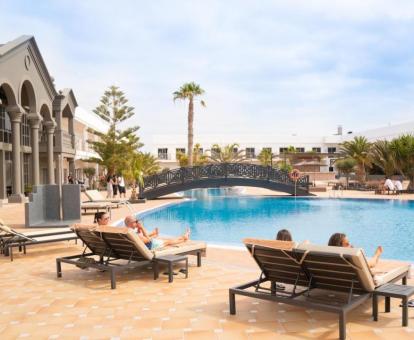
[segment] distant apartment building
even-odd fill
[[[274,155],[274,161],[276,162],[283,159],[287,154],[288,150],[293,147],[298,162],[303,161],[302,169],[306,170],[306,160],[315,164],[316,158],[319,164],[323,164],[318,167],[318,171],[326,172],[333,171],[332,163],[330,160],[335,158],[339,150],[339,144],[344,140],[344,136],[338,135],[319,137],[285,136],[243,135],[224,136],[214,135],[201,135],[195,137],[195,143],[200,144],[200,152],[209,155],[215,152],[213,145],[217,144],[221,146],[237,143],[239,149],[234,151],[244,150],[244,157],[254,163],[259,163],[258,156],[263,149],[269,149]],[[174,168],[178,166],[177,154],[186,153],[187,139],[186,135],[158,135],[153,137],[155,141],[152,152],[158,159],[162,167]]]
[[[25,192],[29,191],[33,185],[63,183],[69,173],[75,175],[80,151],[89,151],[84,144],[78,145],[79,140],[83,140],[87,123],[82,120],[81,115],[76,115],[76,109],[78,105],[75,95],[71,89],[56,90],[53,79],[50,75],[33,36],[23,36],[0,46],[0,200],[8,198],[9,202],[22,202]]]
[[[311,137],[295,135],[275,135],[271,136],[261,135],[203,135],[195,136],[195,143],[200,144],[201,152],[210,155],[215,152],[213,145],[216,144],[223,146],[235,143],[239,144],[239,150],[244,150],[244,155],[247,160],[253,163],[259,163],[258,156],[263,149],[268,149],[273,153],[275,162],[282,161],[288,156],[293,163],[293,166],[304,172],[312,173],[316,172],[325,173],[335,173],[335,167],[334,161],[338,158],[341,146],[344,141],[350,140],[357,136],[364,136],[371,142],[382,139],[389,140],[405,134],[414,134],[414,121],[405,123],[392,125],[356,132],[352,132],[342,133],[342,127],[339,126],[336,134],[324,136],[315,136]],[[154,137],[152,153],[157,157],[162,167],[171,168],[178,167],[177,153],[186,153],[187,139],[187,135],[158,135]]]

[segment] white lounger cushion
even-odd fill
[[[411,264],[406,262],[387,260],[380,260],[376,266],[371,270],[374,275],[374,281],[376,286],[380,286],[391,281],[393,279],[408,271],[410,275]]]

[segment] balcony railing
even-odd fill
[[[74,149],[75,147],[74,139],[74,135],[71,134],[65,131],[62,131],[62,146],[63,148]]]

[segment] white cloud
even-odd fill
[[[346,129],[365,128],[364,124],[377,126],[393,121],[408,120],[412,114],[413,62],[412,38],[414,11],[414,2],[405,0],[391,2],[383,0],[313,1],[302,0],[253,2],[249,1],[162,1],[152,2],[119,0],[115,5],[100,1],[78,1],[44,2],[33,4],[31,9],[25,2],[5,1],[6,14],[1,24],[2,40],[10,40],[24,33],[35,35],[47,65],[59,88],[72,87],[81,105],[92,110],[97,104],[104,89],[111,84],[119,85],[136,108],[136,123],[140,125],[144,142],[149,143],[152,135],[162,133],[186,133],[186,105],[172,102],[172,94],[183,82],[195,80],[206,90],[207,108],[196,110],[196,133],[221,133],[234,132],[270,133],[291,132],[309,134],[329,133],[338,124],[344,124]]]

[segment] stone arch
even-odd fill
[[[40,115],[42,116],[43,120],[43,122],[50,121],[54,121],[52,115],[52,113],[49,107],[46,103],[43,103],[40,108]]]
[[[0,97],[2,105],[7,106],[13,106],[17,105],[16,97],[14,92],[11,86],[6,82],[0,82]]]
[[[34,88],[30,80],[29,79],[25,79],[22,83],[19,93],[19,100],[20,104],[26,112],[35,112],[37,111],[36,94],[34,90]]]
[[[74,118],[74,112],[72,112],[71,108],[69,104],[70,103],[66,104],[66,105],[62,111],[62,117],[67,118]]]

